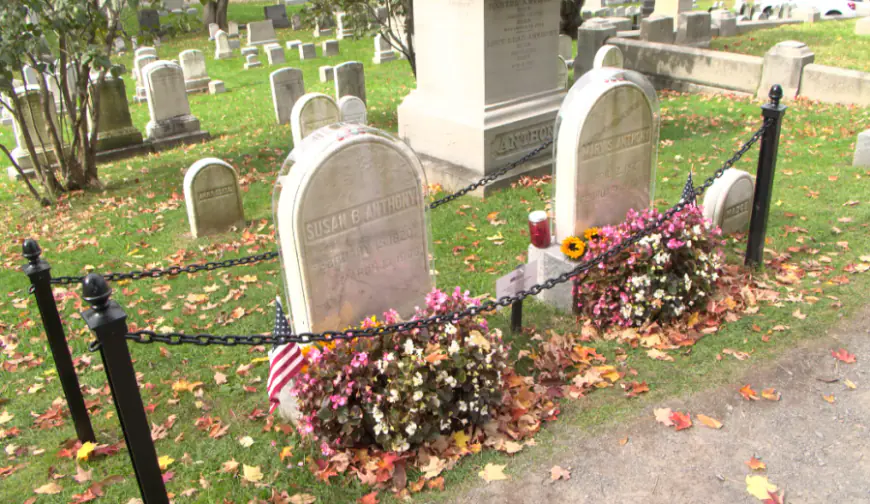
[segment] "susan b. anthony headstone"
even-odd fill
[[[334,99],[321,93],[308,93],[297,100],[291,111],[291,128],[294,145],[299,145],[303,139],[321,127],[333,124],[341,121],[340,111]]]
[[[222,160],[214,158],[205,158],[194,163],[185,175],[183,187],[191,233],[194,238],[228,230],[233,227],[242,228],[245,222],[238,177],[234,168]]]
[[[297,100],[305,94],[305,88],[303,74],[300,69],[292,68],[284,68],[270,73],[270,80],[273,103],[277,124],[285,124],[290,122],[291,111]]]
[[[430,275],[426,187],[426,176],[414,152],[403,142],[381,131],[361,125],[336,124],[320,130],[295,147],[286,160],[276,184],[275,224],[278,231],[285,284],[295,332],[319,331],[358,326],[364,318],[393,309],[405,320],[413,315],[416,306],[422,306],[434,283]]]
[[[366,104],[360,99],[358,97],[349,95],[341,98],[338,103],[341,116],[341,121],[360,124],[367,124],[367,111]]]
[[[724,234],[730,234],[736,232],[747,231],[752,210],[754,195],[754,184],[750,173],[729,167],[710,187],[705,194],[703,203],[704,209],[704,216],[712,221],[713,225],[721,228]]]

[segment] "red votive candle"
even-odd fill
[[[552,240],[551,238],[549,218],[546,211],[534,211],[529,214],[528,222],[530,237],[530,241],[532,245],[538,248],[546,248],[550,246]]]

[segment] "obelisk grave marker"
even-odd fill
[[[286,284],[286,299],[292,311],[292,323],[296,332],[334,330],[359,325],[364,318],[394,309],[405,319],[413,315],[416,306],[424,306],[426,294],[434,287],[430,274],[426,187],[426,177],[415,153],[402,142],[379,130],[356,124],[335,124],[317,131],[295,147],[285,162],[275,188],[275,217]]]

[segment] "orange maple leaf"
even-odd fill
[[[742,387],[739,391],[745,400],[759,400],[759,398],[756,391],[753,390],[749,384]]]
[[[768,491],[769,498],[762,501],[762,504],[784,504],[783,498],[785,493],[781,490],[779,493]]]
[[[762,470],[766,469],[766,464],[760,460],[753,456],[749,460],[745,462],[751,469],[756,470]]]
[[[831,350],[831,355],[835,358],[845,363],[850,363],[848,364],[856,363],[856,357],[854,354],[850,354],[846,349],[841,348],[837,351]]]
[[[628,392],[626,393],[626,397],[635,397],[642,393],[649,392],[649,387],[646,381],[639,383],[635,381],[628,384],[627,388],[629,388]]]
[[[358,504],[378,504],[378,491],[374,491],[365,495],[358,500]]]
[[[673,423],[676,431],[678,431],[692,427],[692,422],[690,416],[686,414],[681,412],[676,411],[671,414],[670,419]]]
[[[425,359],[428,362],[433,364],[441,361],[449,359],[449,357],[439,350],[426,356]]]

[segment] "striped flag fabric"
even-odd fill
[[[294,343],[289,343],[282,345],[275,345],[269,352],[270,365],[267,390],[270,404],[269,412],[272,413],[280,404],[279,396],[284,388],[289,384],[291,379],[298,373],[305,363],[305,359],[298,344]],[[290,336],[292,332],[285,316],[279,296],[276,300],[276,314],[273,337]]]

